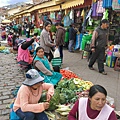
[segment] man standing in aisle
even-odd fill
[[[99,72],[103,74],[103,75],[107,75],[107,74],[104,69],[104,62],[105,52],[105,48],[107,45],[108,36],[108,32],[107,28],[109,27],[109,24],[108,20],[104,19],[101,21],[101,22],[100,26],[95,29],[93,33],[92,39],[91,46],[92,55],[90,59],[89,64],[88,66],[90,70],[94,70],[93,66],[96,60],[98,60],[98,66]]]
[[[68,45],[69,52],[74,52],[75,43],[76,39],[77,30],[75,28],[75,24],[73,22],[70,26],[69,31],[69,47]]]
[[[60,56],[63,63],[63,48],[65,35],[65,31],[64,27],[61,27],[63,26],[59,23],[56,23],[55,25],[57,29],[55,43],[56,41],[56,48],[57,46],[59,48]]]

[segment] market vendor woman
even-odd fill
[[[107,92],[104,87],[103,87],[99,85],[95,85],[90,88],[90,89],[88,98],[80,98],[75,104],[70,112],[68,116],[68,120],[93,120],[91,119],[98,120],[117,120],[115,113],[113,109],[114,108],[112,108],[106,104],[106,100]]]
[[[34,68],[38,70],[41,76],[44,77],[44,82],[53,84],[54,85],[55,85],[60,81],[62,77],[61,73],[53,71],[53,69],[52,71],[48,60],[44,54],[44,49],[42,47],[38,47],[36,50],[36,55],[34,59],[33,64]]]
[[[26,79],[23,83],[23,84],[20,88],[17,95],[14,105],[13,109],[20,118],[20,119],[25,120],[48,120],[48,118],[46,114],[45,115],[44,111],[49,108],[49,102],[54,93],[54,88],[52,84],[47,83],[43,83],[44,78],[39,75],[38,71],[34,69],[30,69],[26,74]],[[43,90],[46,90],[47,92],[47,96],[46,100],[47,102],[38,103],[38,101],[39,101]]]

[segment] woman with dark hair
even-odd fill
[[[40,75],[37,70],[33,69],[31,69],[27,71],[25,75],[26,77],[25,81],[22,84],[17,94],[17,96],[14,103],[13,109],[14,111],[20,119],[21,120],[48,120],[48,118],[44,111],[49,108],[49,102],[52,97],[54,94],[54,86],[51,84],[45,83],[43,82],[44,78],[40,76]],[[46,102],[39,103],[39,101],[41,97],[43,90],[47,91],[45,102],[46,100]]]
[[[36,50],[36,54],[33,61],[33,67],[37,70],[38,70],[41,76],[44,77],[44,82],[53,84],[54,85],[55,85],[61,80],[62,76],[60,73],[52,71],[50,67],[49,61],[48,60],[44,54],[44,49],[42,47],[38,47]]]
[[[115,113],[113,109],[114,108],[112,108],[106,104],[107,90],[106,92],[105,88],[99,85],[94,85],[90,88],[88,98],[80,98],[75,104],[70,112],[68,116],[68,120],[93,120],[91,119],[98,120],[117,120]],[[76,115],[77,113],[77,117]]]
[[[48,58],[49,62],[53,59],[53,55],[51,51],[51,47],[54,47],[56,45],[53,43],[51,43],[50,32],[49,34],[51,27],[51,23],[48,21],[47,20],[44,24],[44,28],[41,33],[40,38],[40,46],[44,48],[44,55]]]

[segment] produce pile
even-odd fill
[[[73,78],[71,79],[64,79],[59,82],[55,89],[55,92],[50,102],[50,106],[48,110],[52,111],[58,108],[58,105],[65,105],[74,104],[80,96],[81,92],[89,90],[89,89],[93,84],[91,82],[82,80],[78,78]],[[44,102],[45,99],[46,101],[46,91],[44,91],[41,97],[40,102]]]
[[[65,70],[61,69],[60,72],[61,73],[63,77],[61,81],[59,82],[55,88],[55,92],[51,100],[50,101],[50,105],[47,111],[47,115],[51,118],[52,118],[56,117],[49,111],[56,111],[54,112],[58,113],[63,116],[67,116],[68,115],[70,110],[71,110],[71,107],[70,106],[74,104],[78,99],[80,97],[84,97],[88,96],[88,92],[90,88],[93,84],[92,82],[83,80],[80,78],[74,73],[68,70]],[[39,102],[44,102],[46,99],[46,91],[44,91]]]
[[[76,74],[69,70],[61,69],[60,72],[62,74],[63,80],[64,78],[69,79],[74,78],[78,78],[78,76]]]

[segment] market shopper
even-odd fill
[[[56,41],[56,47],[58,47],[59,48],[60,56],[62,60],[63,63],[63,48],[65,36],[65,32],[66,32],[64,28],[61,23],[56,23],[55,25],[57,29],[55,43]]]
[[[49,32],[51,28],[51,23],[48,21],[47,20],[44,24],[44,28],[41,33],[40,38],[40,45],[43,49],[44,47],[44,54],[48,59],[50,63],[53,58],[53,55],[51,51],[51,47],[55,47],[55,46],[54,42],[53,44],[50,37],[50,33]]]
[[[19,90],[14,104],[13,109],[20,118],[20,119],[25,120],[48,120],[48,118],[46,114],[45,115],[44,111],[49,108],[49,102],[52,97],[54,93],[54,88],[52,84],[47,83],[43,83],[44,78],[39,75],[38,71],[34,69],[30,69],[26,74],[26,78],[22,85],[21,86]],[[48,92],[47,91],[47,96],[46,100],[47,102],[38,103],[38,101],[39,101],[43,90],[47,90]]]
[[[108,105],[106,103],[107,92],[103,86],[99,85],[94,85],[90,88],[88,98],[81,98],[77,101],[76,102],[72,109],[69,113],[68,118],[68,120],[77,120],[75,119],[82,120],[92,120],[90,119],[99,120],[117,120],[116,115],[113,109],[114,108],[112,108]]]
[[[73,22],[70,26],[69,31],[69,47],[68,45],[69,52],[74,52],[75,43],[76,39],[77,30],[75,28],[75,24]]]
[[[91,49],[92,53],[89,63],[88,67],[89,67],[90,70],[94,70],[93,66],[96,60],[97,60],[98,64],[98,66],[99,72],[103,74],[103,75],[107,75],[107,74],[104,69],[104,63],[105,53],[105,49],[107,46],[108,35],[108,31],[107,28],[109,27],[109,23],[108,20],[104,19],[101,21],[101,22],[100,26],[95,29],[93,33],[91,45]]]
[[[55,85],[61,80],[62,76],[59,72],[56,72],[52,71],[48,60],[44,54],[44,49],[42,47],[38,47],[36,50],[36,54],[33,62],[33,67],[38,70],[41,76],[44,77],[44,82],[53,84],[54,85]]]

